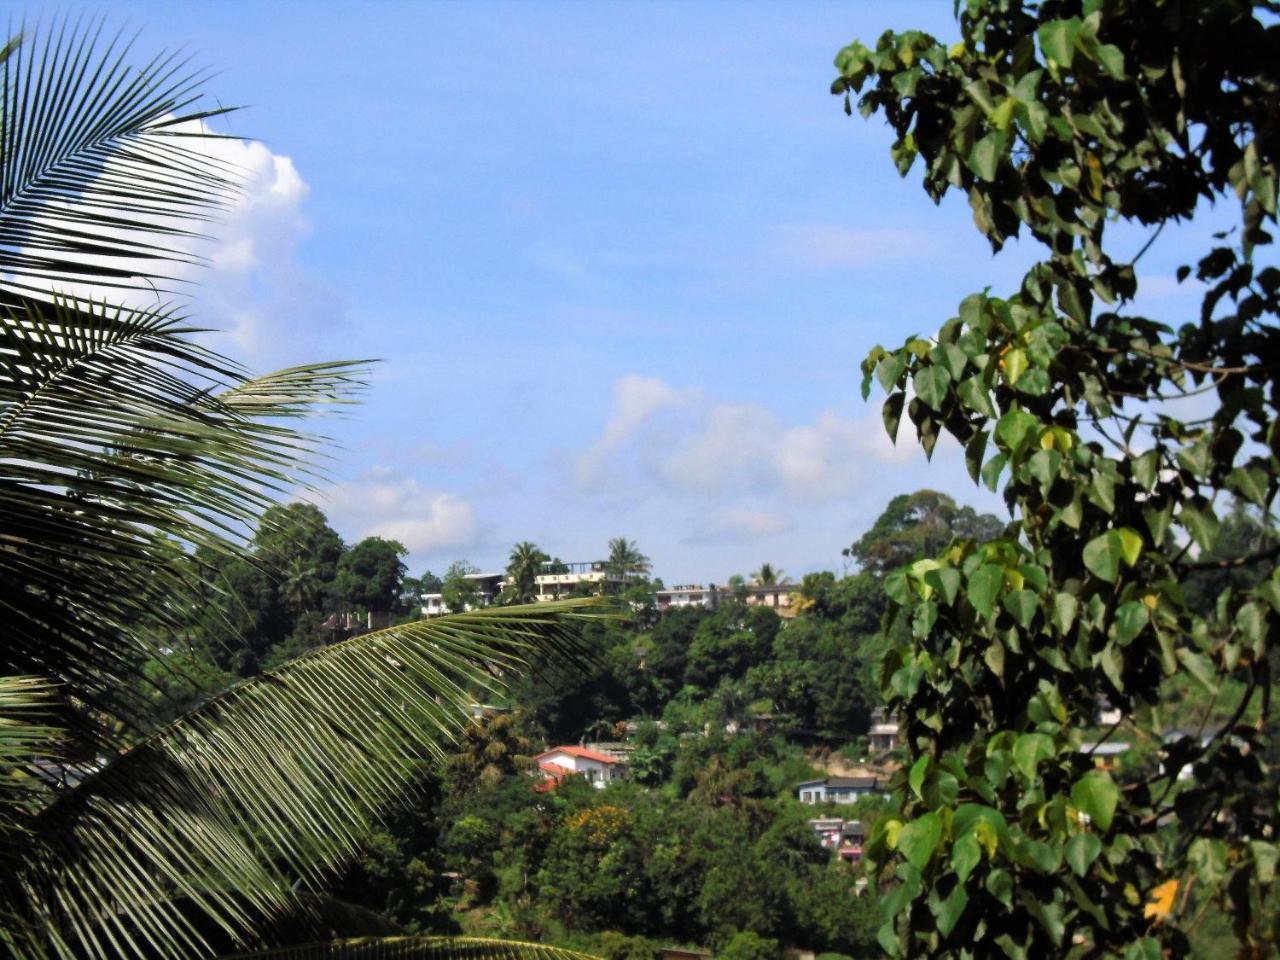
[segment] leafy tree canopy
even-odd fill
[[[410,610],[418,610],[423,594],[439,593],[443,586],[443,580],[431,571],[427,570],[419,577],[405,577],[402,582],[403,600],[404,606]]]
[[[314,570],[315,577],[322,582],[329,582],[334,579],[344,547],[341,537],[329,525],[326,517],[314,504],[295,502],[285,505],[273,505],[263,513],[253,540],[253,548],[256,556],[268,570],[284,570],[290,562],[301,561]]]
[[[842,553],[859,562],[862,569],[881,576],[915,559],[937,554],[955,538],[983,541],[995,538],[1003,531],[1003,522],[989,514],[979,514],[971,506],[959,506],[950,496],[930,490],[895,496],[872,527]]]
[[[781,568],[776,567],[765,561],[756,571],[751,574],[751,583],[760,586],[767,586],[788,583],[790,579]]]
[[[365,538],[341,555],[334,583],[334,593],[345,602],[357,608],[378,612],[388,612],[394,609],[399,599],[402,579],[407,569],[401,559],[408,551],[399,542],[374,536]]]
[[[474,580],[469,579],[470,575],[478,573],[479,569],[466,560],[458,560],[450,564],[443,578],[441,587],[442,599],[451,612],[461,612],[475,604],[479,593],[478,587]]]
[[[959,190],[993,251],[1024,231],[1043,251],[1018,288],[1005,296],[974,292],[932,340],[911,336],[901,348],[875,348],[863,363],[865,395],[877,381],[888,394],[882,413],[891,437],[906,418],[928,454],[945,431],[961,443],[974,479],[1003,494],[1015,518],[1005,535],[984,543],[972,538],[886,578],[895,617],[911,631],[883,660],[882,691],[901,719],[910,763],[896,782],[897,812],[879,823],[869,845],[890,917],[879,938],[892,955],[1014,958],[1068,953],[1148,958],[1187,953],[1187,933],[1215,900],[1229,912],[1242,955],[1271,955],[1276,947],[1259,910],[1275,874],[1276,788],[1264,764],[1272,738],[1272,646],[1280,600],[1273,545],[1231,562],[1253,574],[1219,595],[1211,612],[1191,606],[1181,584],[1211,560],[1224,526],[1218,511],[1227,492],[1269,512],[1280,476],[1279,272],[1269,249],[1276,220],[1280,35],[1274,4],[1263,0],[972,0],[957,4],[960,40],[949,44],[919,31],[888,32],[871,47],[855,42],[839,52],[833,90],[866,116],[880,111],[895,131],[892,159],[903,174],[918,168],[931,198]],[[1202,295],[1201,309],[1176,327],[1153,321],[1135,307],[1143,249],[1116,251],[1107,230],[1118,219],[1159,232],[1195,215],[1205,199],[1239,212],[1236,229],[1218,235],[1177,273]],[[1102,695],[1125,713],[1118,735],[1160,744],[1163,693],[1178,684],[1200,684],[1210,698],[1232,683],[1242,690],[1237,706],[1209,736],[1176,738],[1141,775],[1127,780],[1099,767],[1083,743]],[[1195,771],[1190,783],[1174,780],[1186,763]]]

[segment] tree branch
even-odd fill
[[[1175,561],[1175,565],[1187,570],[1208,569],[1233,569],[1276,558],[1280,553],[1280,542],[1269,549],[1241,557],[1221,560],[1199,561],[1184,563]]]

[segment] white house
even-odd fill
[[[875,777],[830,777],[822,780],[807,781],[796,786],[798,800],[808,804],[827,803],[851,803],[862,797],[879,793],[880,779]]]
[[[699,584],[684,584],[655,592],[655,604],[660,613],[672,608],[695,607],[715,608],[721,596],[726,595],[723,590],[718,590],[715,584],[705,587]]]
[[[869,748],[872,754],[886,753],[896,749],[900,742],[899,725],[895,719],[886,715],[884,708],[878,707],[872,711],[871,726],[868,732]]]
[[[899,744],[899,724],[894,721],[887,721],[882,723],[872,724],[868,735],[870,751],[877,754],[889,752],[897,748]]]
[[[505,574],[499,573],[474,573],[464,575],[464,579],[474,584],[474,603],[465,603],[465,610],[469,611],[478,607],[488,606],[497,598],[505,583]],[[421,595],[421,610],[423,615],[429,617],[443,615],[450,612],[441,593],[426,593]]]
[[[537,755],[534,759],[549,789],[560,783],[566,775],[581,775],[598,788],[603,788],[609,782],[624,778],[626,766],[624,762],[613,756],[580,746],[558,746]]]
[[[554,600],[564,596],[570,596],[581,584],[587,584],[592,593],[601,594],[618,592],[636,577],[619,574],[611,570],[608,561],[570,562],[547,561],[542,564],[540,572],[535,576],[536,600],[540,602]]]

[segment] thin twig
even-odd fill
[[[1139,261],[1159,237],[1168,221],[1161,221],[1151,236],[1129,263],[1128,266],[1132,267]]]
[[[1253,554],[1230,559],[1211,561],[1198,561],[1187,563],[1176,563],[1181,567],[1188,570],[1203,569],[1228,569],[1246,566],[1275,558],[1280,555],[1280,543],[1277,543],[1273,548]]]

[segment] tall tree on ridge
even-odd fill
[[[526,603],[534,601],[537,595],[536,577],[542,572],[543,564],[550,560],[550,556],[529,541],[521,541],[514,545],[509,555],[506,573],[505,601],[512,603]]]
[[[338,563],[333,591],[339,598],[357,609],[382,613],[390,612],[396,607],[401,593],[401,584],[406,568],[401,558],[408,552],[398,541],[373,536],[364,538],[343,553]]]
[[[609,540],[609,557],[607,563],[609,571],[617,575],[625,577],[636,576],[640,577],[647,576],[651,568],[650,559],[640,552],[635,542],[622,537]]]
[[[790,579],[781,568],[776,568],[766,561],[756,571],[751,574],[751,581],[754,585],[761,586],[783,585],[788,583]]]

